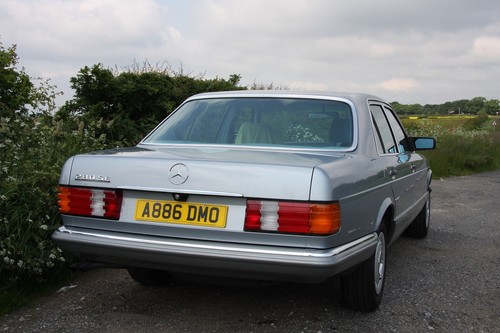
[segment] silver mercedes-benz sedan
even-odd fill
[[[377,97],[363,94],[346,94],[285,91],[238,91],[198,94],[186,100],[135,147],[100,151],[71,157],[64,166],[60,177],[59,204],[63,224],[53,235],[53,239],[61,249],[76,254],[85,262],[110,264],[127,268],[132,278],[143,285],[162,283],[175,273],[274,281],[328,283],[333,276],[339,279],[345,305],[358,311],[373,311],[380,305],[384,287],[387,247],[403,233],[419,238],[426,237],[429,228],[431,171],[425,158],[415,151],[435,148],[434,138],[409,137],[389,104]]]

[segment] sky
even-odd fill
[[[155,66],[169,67],[176,72],[198,77],[227,79],[233,74],[241,75],[241,85],[264,84],[296,90],[310,90],[372,93],[390,102],[395,101],[405,104],[439,104],[449,101],[479,97],[500,100],[500,1],[492,0],[220,0],[0,0],[0,40],[4,48],[16,44],[19,64],[30,76],[50,79],[64,95],[56,100],[59,105],[72,98],[74,93],[70,86],[70,78],[76,76],[81,68],[101,63],[106,68],[121,69],[146,62]]]

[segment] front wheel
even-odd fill
[[[383,223],[377,234],[378,236],[376,248],[374,254],[351,273],[341,279],[342,298],[345,306],[353,310],[367,312],[376,310],[381,302],[384,289],[386,265],[386,252],[387,248],[386,239],[386,233]]]

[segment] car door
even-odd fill
[[[378,136],[377,143],[380,158],[384,159],[386,167],[384,176],[390,181],[395,201],[395,205],[394,216],[396,224],[396,232],[404,230],[411,221],[414,206],[417,201],[417,188],[421,187],[422,180],[426,179],[422,176],[423,172],[419,172],[423,167],[423,162],[420,156],[412,152],[412,148],[408,139],[401,125],[397,119],[393,111],[385,105],[379,104],[371,104],[370,108]]]

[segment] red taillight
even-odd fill
[[[259,201],[254,201],[248,200],[247,203],[245,221],[245,229],[250,230],[260,230],[261,222],[260,220],[261,216],[260,209],[261,211],[261,202]]]
[[[113,219],[119,219],[120,217],[121,208],[122,202],[122,192],[120,191],[106,191],[104,192],[105,196],[103,199],[104,203],[104,212],[105,210],[104,217],[105,217]]]
[[[122,192],[118,190],[96,189],[85,188],[67,187],[61,186],[59,188],[58,199],[59,211],[64,214],[102,217],[112,219],[119,219],[120,215],[122,200]]]
[[[310,233],[310,222],[311,218],[310,214],[311,210],[310,204],[305,203],[301,203],[281,202],[279,205],[278,215],[279,217],[279,224],[278,231],[282,232],[299,233]]]
[[[245,226],[245,231],[272,231],[286,233],[307,234],[326,235],[335,233],[340,230],[340,207],[338,203],[321,204],[317,203],[299,202],[288,202],[248,200],[246,209]]]

